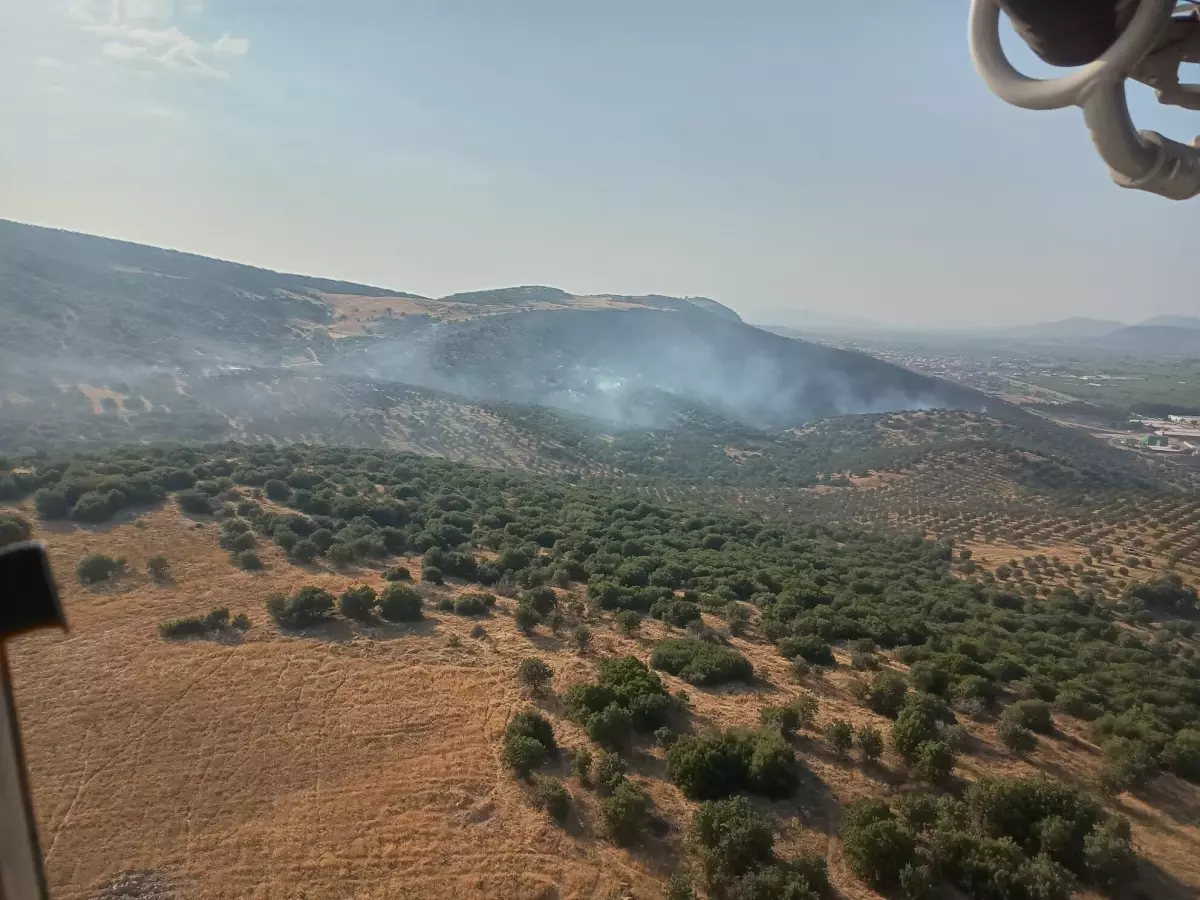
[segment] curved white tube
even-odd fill
[[[999,20],[1001,11],[995,0],[973,0],[969,20],[969,42],[972,59],[977,71],[992,92],[1010,104],[1021,108],[1039,110],[1056,109],[1079,104],[1089,87],[1103,80],[1115,80],[1125,76],[1130,70],[1152,47],[1174,11],[1177,0],[1142,0],[1128,27],[1107,51],[1094,61],[1061,78],[1043,80],[1031,78],[1018,72],[1007,59],[1000,41]]]

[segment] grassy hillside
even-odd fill
[[[0,220],[0,308],[7,324],[0,341],[10,371],[16,374],[31,366],[66,369],[84,363],[166,365],[266,364],[305,354],[315,335],[358,333],[407,315],[452,319],[511,311],[514,307],[565,308],[596,306],[704,310],[737,320],[736,314],[712,300],[662,297],[577,297],[555,288],[527,287],[473,292],[435,300],[402,291],[273,271],[174,251]]]

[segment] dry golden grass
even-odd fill
[[[388,296],[379,297],[329,293],[319,293],[317,297],[331,308],[335,321],[327,330],[333,338],[364,334],[372,323],[406,315],[422,315],[450,321],[462,321],[474,317],[512,313],[516,310],[595,309],[643,309],[647,304],[624,301],[602,296],[572,296],[568,301],[560,302],[539,301],[521,305],[470,303],[427,298]]]
[[[189,898],[453,898],[659,896],[662,882],[686,856],[681,848],[691,807],[665,780],[661,750],[638,751],[633,770],[672,829],[631,852],[600,839],[594,796],[570,779],[567,784],[577,802],[565,830],[552,825],[499,763],[500,738],[509,715],[527,704],[512,676],[521,657],[538,654],[554,668],[556,691],[593,676],[595,658],[621,652],[645,658],[663,627],[649,620],[638,637],[623,637],[595,618],[592,650],[584,657],[542,630],[528,638],[512,628],[511,601],[501,600],[481,639],[468,636],[476,621],[431,611],[420,625],[365,627],[336,622],[305,636],[280,634],[261,607],[265,593],[316,583],[337,592],[354,583],[384,584],[377,572],[295,568],[271,544],[259,548],[268,570],[257,575],[234,569],[217,545],[217,525],[195,523],[170,506],[110,527],[43,529],[72,623],[70,635],[33,635],[12,646],[15,679],[53,894],[65,900],[90,897],[105,878],[120,870],[144,867],[167,871]],[[806,733],[797,746],[817,778],[792,801],[759,804],[779,818],[781,853],[817,850],[828,855],[833,880],[846,899],[876,897],[849,873],[835,839],[842,802],[897,785],[899,763],[888,755],[877,770],[829,754],[816,734]],[[850,700],[847,665],[802,687],[791,680],[786,662],[767,644],[734,639],[766,681],[756,688],[688,689],[698,725],[756,724],[760,707],[812,690],[821,700],[820,724],[834,718],[888,725]],[[1195,896],[1200,890],[1200,791],[1166,776],[1143,799],[1121,798],[1143,854],[1168,874],[1156,898]],[[1060,737],[1044,740],[1029,764],[996,751],[991,725],[968,724],[978,747],[961,761],[964,775],[1035,768],[1066,777],[1086,777],[1096,770],[1098,750],[1068,721]],[[205,613],[218,605],[249,616],[254,624],[243,640],[164,642],[155,629],[164,618]],[[112,588],[86,589],[74,582],[74,565],[89,551],[125,556],[130,571]],[[144,576],[146,559],[157,553],[169,558],[174,582],[156,586]],[[579,729],[556,716],[558,740],[569,749],[586,743]],[[539,703],[553,716],[561,710],[552,697]],[[672,692],[686,685],[667,677]],[[565,757],[553,771],[566,775]]]

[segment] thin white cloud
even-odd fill
[[[133,21],[167,21],[172,17],[174,10],[174,0],[69,0],[68,13],[77,20],[91,25],[102,24],[116,24]]]
[[[203,42],[181,30],[178,26],[165,24],[172,18],[175,7],[173,0],[73,0],[71,11],[87,31],[105,39],[100,48],[102,54],[113,59],[166,68],[222,79],[229,78],[229,71],[212,63],[216,58],[244,56],[249,50],[249,40],[224,33],[211,43]]]
[[[184,117],[179,111],[164,107],[146,107],[137,111],[136,115],[144,118],[157,119],[175,122],[182,121]]]
[[[175,27],[157,30],[126,26],[98,26],[95,30],[99,33],[111,36],[118,39],[105,42],[101,48],[104,55],[117,59],[160,65],[164,67],[219,78],[228,78],[228,72],[212,65],[206,60],[204,47]]]
[[[119,7],[121,12],[126,19],[135,20],[141,19],[168,20],[173,15],[174,7],[172,0],[114,0],[114,8]]]
[[[244,38],[236,38],[227,33],[223,33],[214,43],[212,48],[216,53],[221,54],[237,56],[244,56],[249,50],[249,40]]]

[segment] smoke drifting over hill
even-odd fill
[[[418,327],[404,337],[377,341],[336,363],[341,368],[368,376],[429,385],[467,395],[556,406],[599,417],[646,424],[632,401],[648,391],[661,392],[711,408],[728,418],[760,426],[788,426],[829,415],[937,407],[982,408],[983,396],[859,354],[784,338],[703,313],[680,313],[646,310],[593,310],[587,311],[520,313],[456,323],[433,323]]]
[[[600,420],[612,428],[674,428],[707,419],[763,428],[789,428],[822,416],[939,407],[979,410],[983,396],[866,356],[771,334],[742,323],[734,312],[707,298],[602,295],[582,298],[547,287],[504,288],[436,300],[377,288],[285,274],[132,244],[0,222],[0,308],[7,326],[0,338],[0,367],[8,393],[0,396],[0,427],[16,441],[22,430],[88,441],[92,414],[113,414],[104,432],[130,439],[266,435],[287,439],[359,432],[404,384],[453,393],[461,400],[551,407]],[[378,440],[387,430],[377,421],[365,429]]]

